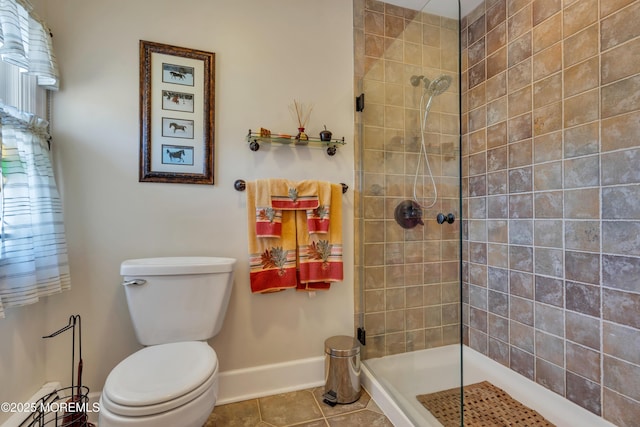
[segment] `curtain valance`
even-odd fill
[[[37,76],[38,84],[48,89],[55,90],[59,89],[59,75],[57,63],[53,50],[51,34],[44,22],[35,14],[27,0],[0,0],[0,58],[4,61],[20,67],[30,74]]]

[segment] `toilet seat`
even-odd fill
[[[105,384],[102,395],[102,404],[112,413],[124,416],[142,416],[165,412],[190,402],[208,390],[215,381],[218,369],[217,357],[213,349],[204,342],[180,342],[147,347],[131,355],[118,364],[109,375]]]

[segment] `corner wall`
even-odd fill
[[[462,20],[463,58],[463,189],[465,222],[463,267],[465,344],[620,426],[634,426],[640,414],[640,360],[637,349],[640,344],[640,286],[640,244],[637,238],[640,222],[638,158],[640,151],[640,64],[637,59],[640,52],[640,0],[487,0]]]

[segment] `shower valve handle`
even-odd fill
[[[452,224],[455,220],[455,216],[451,213],[447,214],[446,217],[443,213],[439,213],[436,218],[436,220],[438,224],[442,224],[445,222]]]

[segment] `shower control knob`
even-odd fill
[[[443,213],[439,213],[436,218],[436,220],[438,224],[442,224],[445,222],[452,224],[455,220],[455,216],[451,213],[447,214],[446,217]]]

